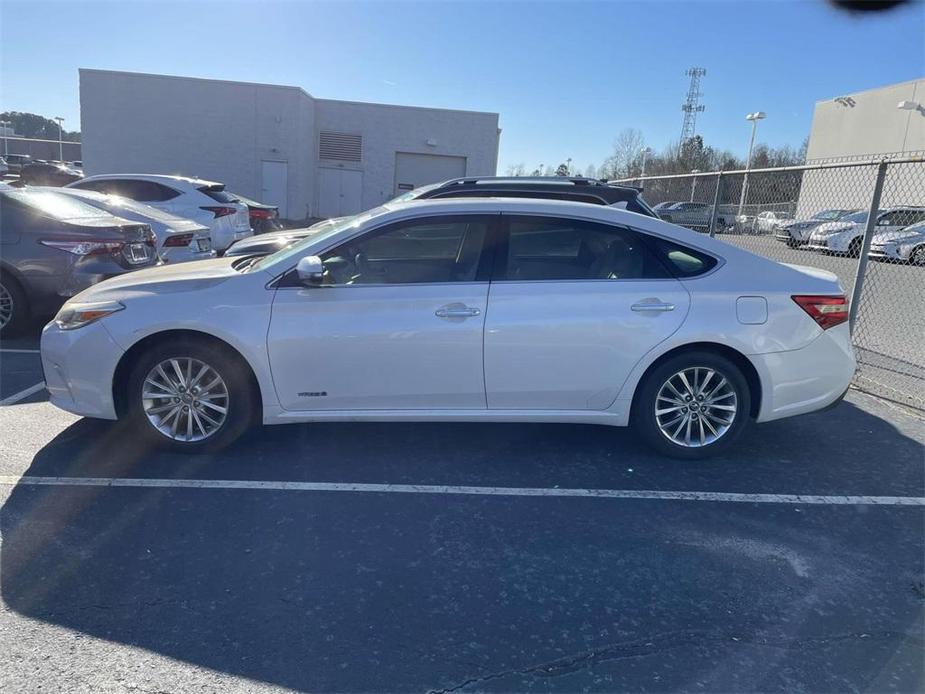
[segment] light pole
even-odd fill
[[[647,158],[653,151],[650,147],[644,147],[640,152],[642,156],[640,179],[645,177],[645,173]]]
[[[59,161],[63,162],[63,133],[62,124],[65,119],[62,117],[55,117],[54,120],[58,122],[59,132]]]
[[[752,122],[752,131],[748,151],[745,171],[738,209],[737,216],[741,216],[747,193],[748,181],[748,174],[750,170],[753,147],[756,135],[757,123],[760,120],[766,118],[766,113],[759,111],[747,115],[745,119]]]
[[[571,161],[572,161],[571,157],[568,157],[566,162],[567,170],[567,176],[571,176]]]
[[[690,172],[694,175],[692,180],[691,191],[690,202],[694,202],[695,193],[697,185],[697,178],[696,174],[700,173],[702,171],[698,169],[694,169]]]
[[[8,128],[12,131],[12,122],[4,121],[0,121],[0,128],[4,128],[3,138],[4,136],[4,157],[8,156],[8,142],[9,136],[7,132],[5,132]]]

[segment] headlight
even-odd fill
[[[82,327],[113,313],[123,310],[125,306],[117,301],[107,301],[105,302],[66,303],[57,314],[54,320],[59,329],[70,330]]]

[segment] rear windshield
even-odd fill
[[[221,203],[230,203],[237,202],[238,198],[224,190],[224,186],[217,185],[215,186],[205,186],[198,189],[203,193],[215,201]]]
[[[105,217],[107,213],[67,195],[48,191],[5,191],[3,195],[28,207],[35,212],[59,220],[87,219]]]

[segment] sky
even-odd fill
[[[647,145],[659,150],[679,137],[689,66],[706,68],[701,89],[706,110],[698,116],[697,129],[706,143],[744,156],[750,131],[744,116],[751,111],[766,111],[756,139],[769,145],[798,147],[809,133],[815,101],[925,76],[925,6],[918,1],[888,13],[854,15],[835,10],[824,0],[762,0],[490,2],[485,1],[349,2],[146,2],[57,2],[0,0],[0,111],[15,110],[65,117],[65,130],[79,129],[78,67],[157,73],[299,86],[316,97],[498,112],[502,130],[498,173],[513,164],[554,166],[571,158],[574,171],[602,163],[623,128],[641,129]]]

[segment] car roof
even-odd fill
[[[188,177],[176,175],[132,173],[115,173],[113,174],[100,174],[88,176],[81,179],[83,182],[101,180],[125,179],[132,180],[140,180],[163,183],[168,185],[185,184],[191,187],[198,188],[205,186],[223,186],[223,183],[194,177]]]

